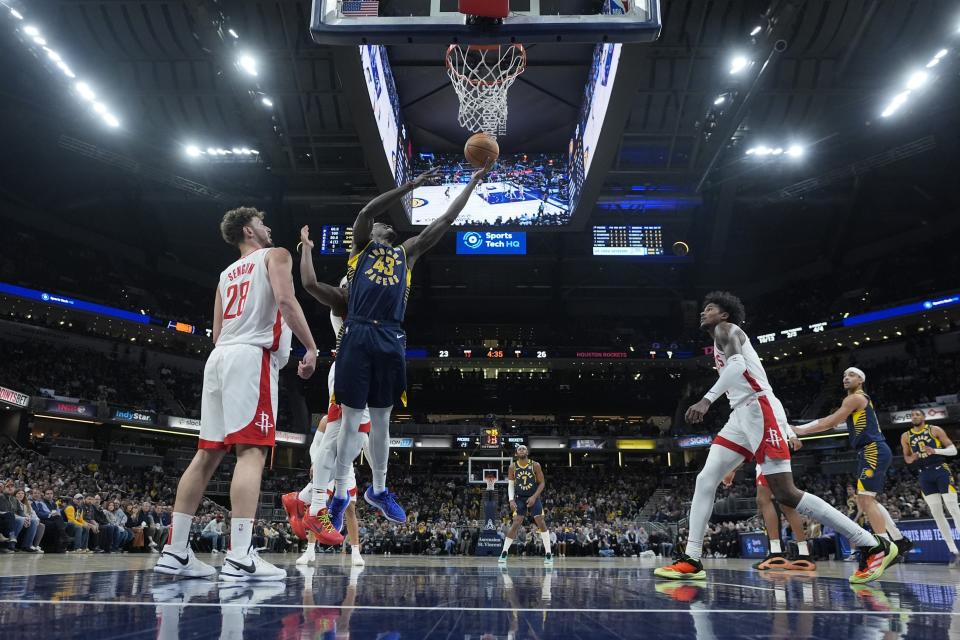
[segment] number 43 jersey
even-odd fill
[[[366,321],[378,324],[398,326],[402,324],[408,299],[412,272],[408,267],[405,251],[402,247],[393,247],[371,241],[361,252],[350,258],[348,262],[348,272],[349,288],[347,321]]]
[[[218,286],[222,305],[222,328],[216,346],[237,345],[241,344],[259,347],[278,354],[285,363],[289,350],[291,332],[282,318],[270,283],[266,262],[269,247],[252,252],[233,263],[221,273]]]

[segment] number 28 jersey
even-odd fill
[[[217,347],[240,344],[255,346],[288,356],[291,332],[282,318],[269,279],[266,263],[269,248],[257,250],[233,263],[221,273],[218,286],[222,304],[222,327],[217,343]]]

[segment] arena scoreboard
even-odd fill
[[[320,244],[320,253],[323,255],[345,255],[349,254],[353,237],[353,230],[351,226],[343,225],[323,225],[321,233]]]
[[[663,237],[662,226],[658,225],[641,226],[637,225],[598,225],[593,227],[593,255],[600,256],[663,256]]]

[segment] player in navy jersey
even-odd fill
[[[905,462],[915,468],[919,468],[919,481],[922,494],[952,556],[951,564],[956,565],[960,559],[950,526],[944,511],[945,506],[953,519],[955,526],[960,526],[960,506],[958,502],[956,484],[945,458],[958,455],[956,447],[941,427],[928,425],[924,409],[916,408],[911,413],[911,429],[901,435],[901,444]]]
[[[815,420],[794,429],[797,435],[807,435],[830,430],[846,422],[851,444],[857,451],[858,461],[856,498],[859,510],[865,514],[875,534],[894,541],[899,554],[907,554],[912,546],[911,542],[903,537],[886,508],[876,500],[877,494],[883,491],[887,472],[892,462],[892,452],[881,431],[875,410],[870,397],[864,392],[865,374],[860,368],[850,367],[844,371],[842,383],[847,395],[839,408],[829,416]]]
[[[370,416],[369,456],[374,481],[364,494],[364,499],[392,522],[406,522],[406,514],[385,485],[389,453],[389,418],[394,404],[398,401],[406,405],[406,336],[402,326],[409,294],[413,267],[418,258],[434,246],[451,226],[492,166],[491,162],[475,173],[467,186],[451,204],[446,212],[417,235],[396,246],[397,234],[390,225],[374,222],[375,218],[420,184],[439,175],[438,171],[425,172],[413,181],[379,196],[362,209],[353,226],[353,244],[348,263],[349,291],[347,317],[338,355],[334,386],[335,401],[342,407],[342,427],[337,441],[336,490],[328,508],[331,521],[337,522],[349,503],[348,484],[353,462],[363,446],[363,438],[359,432],[364,407],[368,405]]]

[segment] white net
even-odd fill
[[[460,102],[458,119],[461,126],[475,133],[482,132],[495,136],[505,133],[508,110],[507,99],[508,90],[526,67],[526,53],[522,44],[480,46],[468,45],[449,45],[446,56],[447,71]]]

